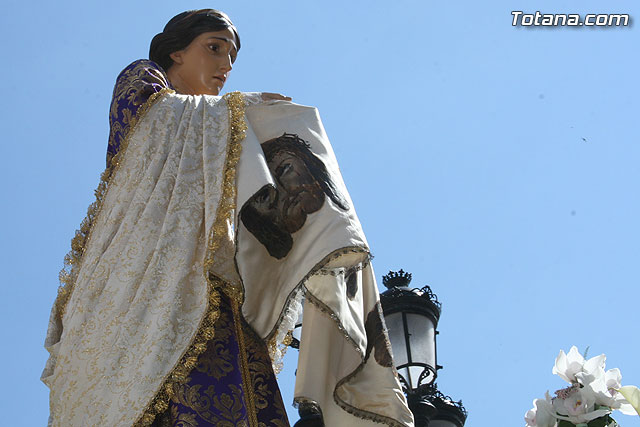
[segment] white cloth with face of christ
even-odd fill
[[[340,173],[336,159],[316,108],[280,101],[247,107],[246,114],[248,127],[238,168],[238,210],[236,218],[236,267],[246,295],[241,311],[260,336],[268,340],[280,339],[297,318],[295,299],[304,294],[304,312],[294,400],[301,404],[318,404],[326,425],[369,425],[374,421],[396,426],[414,425],[393,366],[389,343],[384,324],[367,242]]]

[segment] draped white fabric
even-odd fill
[[[211,226],[221,194],[221,175],[224,168],[228,130],[228,110],[225,102],[217,97],[192,97],[168,94],[157,102],[138,125],[131,137],[122,163],[111,181],[102,209],[95,220],[73,293],[66,307],[62,330],[55,322],[56,313],[53,314],[45,345],[52,354],[41,377],[50,388],[50,426],[130,426],[137,420],[187,348],[199,325],[207,304],[207,286],[203,271],[206,232]]]
[[[207,308],[208,289],[204,268],[208,237],[221,202],[229,136],[229,111],[224,98],[165,94],[155,103],[134,130],[93,225],[73,291],[60,324],[54,306],[45,345],[51,354],[41,378],[50,388],[50,426],[130,426],[139,419],[194,339]],[[237,210],[226,224],[226,232],[213,257],[212,273],[229,284],[244,289],[243,315],[263,340],[281,340],[297,318],[300,296],[305,295],[304,321],[295,393],[299,402],[316,402],[321,408],[327,425],[370,425],[372,420],[394,426],[410,426],[414,423],[390,360],[389,347],[379,310],[379,298],[366,241],[316,109],[285,102],[258,103],[253,94],[253,105],[246,108],[246,131],[237,172]],[[278,151],[276,140],[267,156],[265,143],[279,139],[285,133],[308,148],[303,162],[291,147]],[[263,235],[260,220],[286,227],[290,246],[282,248],[281,240]],[[248,205],[255,207],[253,216],[243,211]],[[303,170],[302,164],[322,172]]]
[[[238,208],[255,203],[266,218],[281,215],[300,215],[294,208],[286,210],[287,202],[279,199],[293,198],[293,203],[313,205],[309,180],[306,169],[323,168],[317,163],[313,166],[296,143],[283,141],[297,139],[299,147],[306,144],[309,150],[325,167],[327,174],[315,171],[314,181],[331,181],[320,196],[323,200],[310,209],[302,226],[291,233],[292,241],[290,250],[282,257],[273,256],[262,241],[247,229],[240,210],[237,222],[237,248],[236,263],[245,289],[244,316],[263,339],[281,338],[292,327],[298,315],[290,313],[297,305],[287,306],[297,296],[305,294],[303,325],[294,398],[300,403],[311,402],[320,405],[326,425],[371,425],[372,420],[395,426],[413,425],[413,420],[390,360],[391,355],[380,364],[372,354],[366,359],[369,340],[377,339],[376,352],[391,352],[379,309],[379,296],[370,262],[369,248],[340,173],[336,159],[316,109],[287,102],[277,102],[268,105],[260,104],[247,108],[246,114],[249,131],[243,144],[244,150],[238,168]],[[270,202],[263,198],[255,202],[255,196],[265,185],[276,188]],[[290,157],[305,158],[300,163]],[[256,147],[262,143],[263,151]]]

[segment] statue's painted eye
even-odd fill
[[[280,164],[276,170],[276,174],[279,178],[285,175],[293,170],[293,165],[289,162],[284,162]]]

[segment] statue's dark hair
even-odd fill
[[[219,31],[229,28],[235,36],[236,47],[239,51],[241,45],[237,30],[227,15],[223,12],[213,9],[202,9],[187,11],[179,14],[172,18],[165,26],[163,31],[155,36],[151,41],[149,53],[149,59],[159,65],[166,71],[173,65],[173,61],[170,56],[170,54],[183,49],[189,45],[196,37],[203,33],[213,31]]]
[[[268,164],[278,152],[284,151],[289,152],[303,160],[307,168],[328,197],[342,210],[348,210],[349,206],[347,201],[337,189],[330,176],[323,161],[312,152],[308,143],[295,134],[290,134],[284,133],[282,136],[265,142],[261,144],[264,153]]]

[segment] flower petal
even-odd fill
[[[624,386],[618,390],[624,397],[632,406],[640,416],[640,389],[635,386]]]
[[[604,372],[606,357],[603,353],[590,359],[586,361],[583,365],[583,370],[588,373],[593,374],[602,370],[603,375]]]
[[[587,423],[597,418],[610,414],[612,410],[604,409],[599,409],[584,414],[580,414],[575,416],[564,416],[557,413],[556,418],[574,423],[575,424],[583,423]]]
[[[571,382],[565,374],[567,367],[567,357],[563,350],[561,350],[556,358],[554,366],[552,370],[552,373],[559,376],[565,380]]]

